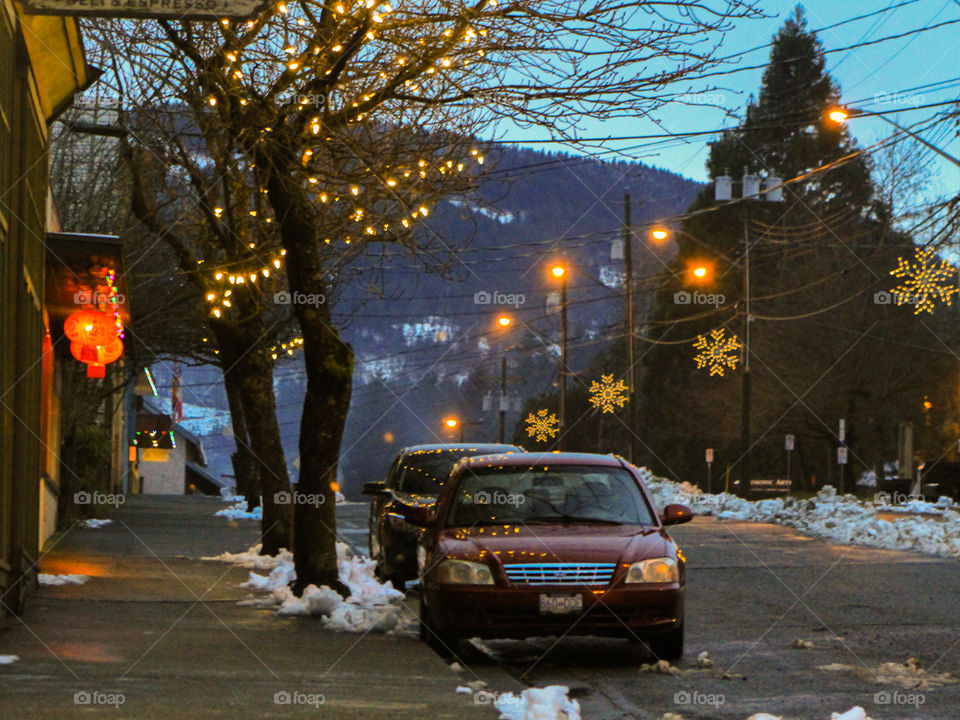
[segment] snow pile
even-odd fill
[[[835,712],[831,713],[830,720],[872,720],[861,706],[855,706],[844,713],[839,713]],[[747,720],[786,720],[783,718],[767,713],[759,713],[750,716]]]
[[[38,576],[38,583],[43,586],[81,585],[85,583],[89,580],[89,576],[77,574],[50,574],[40,573]]]
[[[241,498],[239,502],[234,503],[230,507],[217,511],[213,516],[222,517],[226,517],[232,519],[262,520],[262,507],[258,506],[251,512],[246,512],[246,500]]]
[[[90,529],[98,529],[110,525],[113,521],[109,519],[87,519],[79,522],[79,526]]]
[[[266,598],[256,598],[241,604],[275,608],[280,615],[322,616],[324,625],[331,629],[352,632],[365,632],[404,633],[412,630],[414,622],[400,602],[405,594],[394,589],[391,583],[381,584],[374,575],[375,561],[355,555],[344,542],[336,544],[339,579],[351,591],[346,601],[335,591],[328,587],[307,586],[301,598],[294,595],[289,586],[296,578],[292,554],[284,550],[277,557],[259,556],[260,545],[254,546],[244,553],[227,553],[202,559],[233,563],[245,567],[271,571],[267,576],[251,572],[247,581],[240,586],[271,595]]]
[[[0,665],[7,665],[12,664],[20,660],[19,656],[15,655],[0,655]]]
[[[518,696],[509,692],[500,694],[494,701],[494,705],[500,713],[499,720],[580,720],[580,709],[578,701],[567,698],[569,687],[554,685],[543,688],[530,688],[525,690]]]
[[[896,509],[900,512],[923,512],[929,515],[885,518],[879,515],[895,509],[881,502],[862,501],[851,495],[838,496],[834,487],[826,486],[812,499],[799,499],[791,497],[749,501],[728,493],[709,494],[688,483],[677,483],[654,476],[644,469],[644,479],[659,507],[674,503],[687,504],[695,513],[714,516],[721,519],[776,523],[795,528],[804,533],[842,543],[896,550],[911,550],[944,557],[960,557],[960,509],[948,498],[940,498],[936,504],[916,500]]]

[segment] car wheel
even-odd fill
[[[406,588],[406,581],[395,575],[390,574],[384,571],[382,561],[380,558],[375,558],[376,562],[374,573],[375,576],[380,582],[385,583],[389,580],[395,589],[401,592],[405,592]]]
[[[421,585],[419,635],[420,639],[427,643],[429,647],[442,656],[447,657],[451,655],[456,656],[459,652],[459,639],[456,635],[433,620],[432,615],[425,601],[425,592]]]
[[[659,659],[671,661],[676,661],[681,659],[684,651],[684,629],[683,624],[667,633],[650,637],[646,644],[652,653]]]

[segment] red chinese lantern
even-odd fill
[[[76,342],[72,342],[70,347],[72,355],[78,360],[87,364],[87,378],[105,378],[105,365],[113,362],[120,358],[123,352],[123,343],[115,334],[100,345],[89,345]]]
[[[71,314],[64,322],[64,333],[72,342],[90,346],[105,345],[112,337],[116,340],[117,330],[116,325],[113,319],[104,313],[97,310],[81,310]]]

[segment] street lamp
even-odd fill
[[[563,265],[557,264],[550,268],[551,274],[560,281],[561,289],[561,353],[559,369],[560,378],[559,407],[559,435],[557,445],[558,449],[562,450],[565,444],[566,414],[566,395],[567,355],[568,312],[567,289],[567,270]]]
[[[876,117],[884,121],[899,131],[909,136],[960,168],[960,160],[927,141],[912,131],[887,118],[884,113],[868,113],[861,110],[843,106],[839,106],[828,110],[827,117],[836,124],[845,124],[851,117]]]
[[[501,356],[501,373],[500,392],[498,422],[498,440],[502,445],[505,441],[505,431],[507,404],[508,404],[506,391],[507,381],[507,367],[506,348],[504,347]],[[498,325],[504,329],[508,328],[512,323],[512,318],[507,315],[500,315],[497,320]]]
[[[509,327],[512,323],[512,319],[508,316],[504,315],[497,318],[498,325],[504,328]]]
[[[665,240],[669,237],[669,231],[661,228],[655,228],[650,233],[652,238],[657,241],[661,242]]]

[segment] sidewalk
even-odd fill
[[[244,550],[257,540],[259,523],[212,517],[225,504],[203,497],[132,497],[118,510],[98,515],[114,519],[113,524],[97,530],[74,528],[54,538],[40,564],[43,573],[91,575],[87,584],[38,588],[21,619],[13,618],[0,634],[0,655],[19,655],[19,662],[0,666],[0,717],[52,719],[106,714],[124,718],[295,718],[392,719],[497,718],[496,711],[454,691],[457,685],[478,679],[470,672],[455,673],[417,638],[337,633],[324,629],[319,618],[278,617],[272,610],[236,606],[250,592],[236,586],[247,579],[248,571],[218,562],[200,562],[199,557]],[[517,690],[520,686],[496,668],[487,667],[499,680],[497,690]]]

